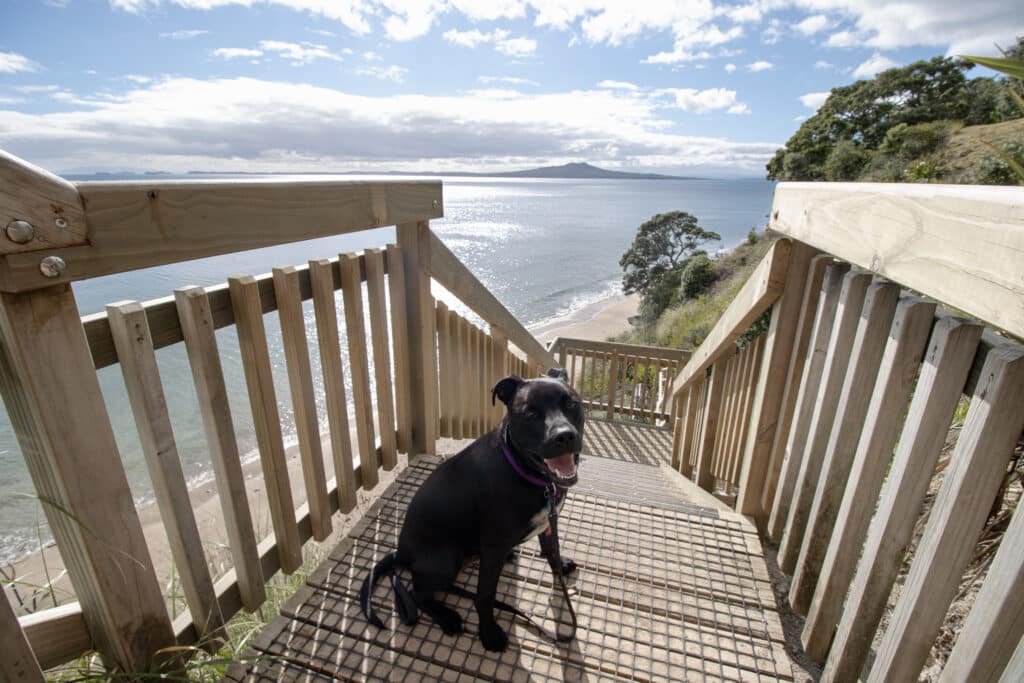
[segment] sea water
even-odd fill
[[[609,180],[444,178],[444,218],[431,222],[432,229],[498,299],[529,328],[549,324],[621,291],[620,255],[628,248],[639,225],[655,214],[679,209],[697,216],[702,227],[720,233],[722,242],[708,244],[709,251],[730,248],[744,240],[752,227],[763,229],[770,207],[773,184],[759,180]],[[76,283],[74,290],[82,315],[102,311],[107,303],[128,299],[143,301],[170,295],[177,286],[222,284],[230,274],[261,274],[276,266],[293,265],[394,242],[394,228],[387,228],[175,264]],[[0,411],[0,562],[11,562],[37,549],[51,537],[5,411]],[[212,473],[188,363],[182,343],[156,352],[180,458],[187,478],[193,485],[211,480]],[[149,479],[118,365],[98,372],[129,483],[137,504],[152,502]],[[246,462],[258,456],[237,340],[233,327],[216,332],[241,456]],[[285,440],[294,444],[296,436],[277,314],[264,316]],[[305,314],[321,428],[327,429],[312,307],[307,301]],[[343,362],[347,365],[347,349],[343,339]]]

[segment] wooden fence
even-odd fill
[[[779,544],[778,563],[792,579],[787,601],[806,620],[802,638],[808,656],[824,663],[823,680],[917,680],[1002,485],[1024,425],[1024,347],[1012,337],[1024,337],[1024,189],[794,183],[777,186],[770,226],[781,235],[712,332],[675,379],[667,401],[675,401],[674,465],[705,488],[736,484],[736,510],[750,516],[769,539]],[[1016,512],[943,673],[943,681],[1024,680],[1024,513]],[[957,404],[967,401],[966,417],[888,626],[876,633],[908,547]],[[767,331],[738,353],[735,341],[767,310],[772,317]],[[876,636],[881,644],[869,668],[864,668]],[[1009,336],[985,329],[985,323],[1004,330]],[[944,303],[964,313],[956,315],[941,308]]]

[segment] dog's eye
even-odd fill
[[[576,410],[580,405],[579,401],[574,400],[570,400],[567,405],[568,409],[572,410]]]

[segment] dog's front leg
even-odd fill
[[[546,558],[553,573],[557,574],[555,544],[554,536],[550,532],[550,528],[546,531],[541,533],[538,537],[542,556]],[[577,569],[576,563],[571,560],[560,558],[561,562],[561,575],[567,576]]]
[[[479,576],[477,588],[477,598],[475,603],[480,625],[480,638],[486,650],[500,652],[506,650],[508,638],[505,632],[496,622],[494,618],[494,606],[499,578],[508,550],[504,548],[500,549],[485,547],[481,549]]]

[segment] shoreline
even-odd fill
[[[561,318],[527,329],[545,345],[558,336],[602,340],[630,329],[629,317],[637,314],[639,296],[619,294],[590,304]],[[189,488],[189,496],[214,580],[231,566],[216,484],[212,479]],[[44,585],[48,577],[61,577],[52,583],[60,604],[75,600],[56,545],[52,541],[41,549],[3,566],[5,572],[13,571],[13,578],[24,584]],[[166,592],[171,586],[173,562],[158,507],[154,501],[136,508],[158,579]],[[257,536],[263,538],[273,532],[260,461],[257,457],[243,466],[246,492]],[[306,498],[298,445],[286,447],[286,459],[295,507],[303,506]],[[357,518],[355,511],[347,516],[334,515],[334,531],[322,545],[335,543]],[[322,441],[326,479],[330,480],[333,474],[329,437],[325,434]],[[18,601],[10,592],[15,588],[24,597],[32,591],[24,586],[12,585],[5,587],[12,605],[19,614]],[[374,492],[359,491],[357,510],[362,511]],[[37,609],[42,610],[53,606],[47,595]],[[352,440],[354,458],[359,461],[353,426]],[[381,471],[381,483],[390,481],[389,473]]]

